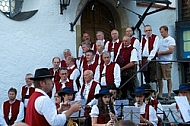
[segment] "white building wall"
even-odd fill
[[[69,23],[74,20],[78,4],[78,0],[72,0],[70,4],[72,5],[67,8],[63,13],[63,15],[60,14],[59,0],[39,0],[40,4],[39,11],[31,18],[27,20],[23,21],[14,21],[6,17],[0,12],[0,40],[1,44],[0,51],[0,60],[1,58],[0,67],[0,93],[1,91],[0,100],[0,105],[7,97],[7,92],[10,87],[15,87],[20,93],[20,89],[25,83],[24,77],[26,73],[30,73],[34,74],[36,68],[47,67],[52,67],[51,61],[54,56],[58,56],[62,59],[62,53],[65,48],[70,48],[74,57],[76,54],[76,49],[75,45],[76,37],[76,32],[70,32],[70,27]]]

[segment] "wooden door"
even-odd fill
[[[110,40],[111,38],[110,34],[111,30],[115,28],[114,18],[113,17],[111,13],[107,7],[102,2],[101,4],[101,0],[90,0],[87,5],[82,14],[81,19],[81,33],[85,32],[89,33],[91,37],[91,41],[94,43],[96,40],[96,32],[99,31],[103,31],[106,40]]]

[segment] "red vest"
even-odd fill
[[[113,42],[110,41],[108,44],[108,51],[110,52],[114,51],[114,57],[113,61],[115,58],[117,53],[120,46],[122,42],[122,41],[117,42],[119,43],[115,42],[114,44],[114,48],[112,48]]]
[[[22,97],[22,102],[24,102],[25,96],[28,89],[28,87],[24,86],[23,85],[21,93]],[[30,87],[29,90],[29,98],[35,90],[35,88],[34,87]]]
[[[17,119],[17,115],[19,114],[20,101],[18,100],[17,100],[12,104],[10,104],[9,101],[5,101],[3,105],[3,111],[5,120],[8,125],[13,125],[15,120]],[[12,116],[10,120],[9,119],[10,106],[13,106],[11,108]]]
[[[63,60],[61,62],[61,67],[67,67],[66,62],[67,61]]]
[[[98,64],[95,62],[94,63],[89,65],[85,64],[83,64],[83,72],[86,70],[93,70],[91,71],[95,72],[95,70]]]
[[[157,111],[158,100],[156,99],[152,100],[151,100],[147,103],[150,105],[153,107],[155,107],[153,108]]]
[[[81,66],[82,62],[84,64],[82,65],[87,64],[86,56],[82,55],[81,59],[80,57],[80,62],[79,66]]]
[[[56,92],[57,92],[61,91],[62,87],[62,86],[61,82],[56,82],[55,84]],[[69,87],[73,89],[74,91],[73,86],[73,80],[70,80],[69,78],[69,82],[66,82],[65,85],[67,87]]]
[[[116,63],[114,62],[112,62],[108,65],[106,65],[106,71],[105,75],[104,75],[106,80],[106,84],[107,86],[112,83],[114,83],[114,68]],[[102,73],[104,66],[105,65],[101,65],[100,68],[100,83],[101,81]]]
[[[35,101],[38,97],[43,96],[43,94],[39,92],[34,92],[30,98],[28,104],[26,112],[26,117],[25,122],[30,126],[50,126],[48,122],[46,120],[44,116],[39,114],[36,110],[35,107]]]
[[[56,71],[55,74],[53,68],[51,68],[49,69],[50,73],[54,76],[54,82],[59,81],[60,81],[59,71]]]
[[[120,67],[124,67],[126,64],[130,63],[131,53],[133,49],[133,48],[132,44],[130,47],[126,48],[125,49],[123,44],[122,47],[120,50],[120,52],[116,61],[118,63]]]
[[[95,61],[97,64],[102,65],[104,64],[104,59],[103,61],[102,55],[100,55],[96,54],[95,57]],[[100,60],[100,64],[99,63],[99,58]],[[100,56],[101,56],[101,57],[100,58]]]
[[[148,43],[149,55],[150,53],[153,49],[153,45],[156,37],[156,35],[152,34],[151,37],[148,38]],[[145,37],[143,37],[142,42],[142,51],[143,51],[146,41]]]
[[[99,113],[97,120],[97,124],[103,124],[107,123],[110,119],[110,118],[109,114],[106,114],[106,117],[102,118],[101,119],[100,115]]]
[[[88,104],[94,97],[95,90],[97,85],[97,82],[93,81],[89,92],[86,104]],[[84,88],[85,88],[85,84],[83,84],[81,90],[81,96],[83,96]]]
[[[149,106],[150,105],[146,104],[145,109],[145,113],[144,114],[140,114],[142,117],[148,120],[149,120]],[[146,125],[139,125],[142,126],[148,126]],[[140,122],[143,123],[145,122]]]

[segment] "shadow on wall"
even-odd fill
[[[39,8],[40,4],[40,0],[17,0],[13,1],[1,0],[0,3],[0,10],[3,14],[9,18],[14,20],[17,21],[21,21],[29,19],[31,17],[36,14]]]

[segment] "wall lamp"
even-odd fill
[[[71,0],[60,0],[60,14],[63,14],[63,10],[66,10],[67,8],[68,5],[69,7],[70,1]]]

